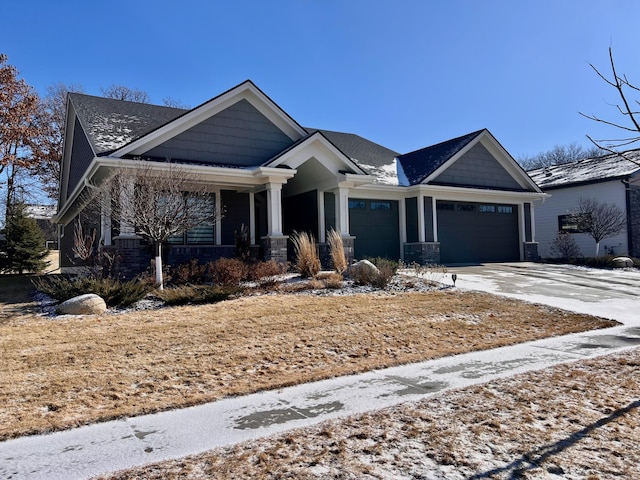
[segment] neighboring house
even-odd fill
[[[581,197],[595,199],[601,203],[615,204],[624,211],[627,217],[627,227],[623,232],[613,237],[605,239],[601,242],[601,254],[628,255],[640,257],[640,150],[632,150],[621,155],[613,154],[591,158],[565,164],[532,170],[528,172],[532,179],[550,196],[542,205],[537,207],[535,219],[536,233],[541,257],[548,258],[553,256],[550,251],[551,244],[559,231],[567,231],[573,235],[584,256],[593,256],[595,252],[595,242],[588,234],[577,232],[571,220],[571,212],[577,207]],[[635,163],[625,158],[631,158]]]
[[[35,219],[38,226],[42,231],[45,238],[45,247],[49,249],[56,250],[58,249],[58,245],[57,230],[51,221],[56,212],[56,205],[27,205],[25,211],[26,216]]]
[[[169,159],[214,185],[216,208],[224,208],[224,217],[195,240],[186,235],[169,247],[167,262],[174,265],[195,258],[205,261],[234,254],[235,233],[244,223],[249,229],[251,243],[263,258],[287,261],[288,237],[295,231],[310,231],[325,250],[325,231],[333,227],[342,234],[349,258],[383,257],[421,262],[452,263],[538,259],[532,224],[534,203],[545,195],[488,131],[482,130],[404,155],[353,134],[303,128],[249,80],[191,110],[178,109],[71,93],[68,98],[66,134],[62,167],[59,209],[54,221],[61,225],[61,267],[72,267],[73,226],[82,209],[82,192],[113,168],[127,168],[136,158],[156,163],[159,168]],[[134,232],[104,211],[101,217],[89,220],[103,246],[119,249],[125,262],[134,268],[147,268],[150,255]]]

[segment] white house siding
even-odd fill
[[[556,189],[546,191],[551,195],[542,205],[536,203],[535,210],[536,239],[539,243],[539,253],[542,258],[551,258],[550,247],[558,232],[558,216],[570,213],[576,208],[580,197],[593,198],[602,203],[613,203],[626,212],[626,202],[624,186],[619,180]],[[612,248],[616,255],[628,255],[628,241],[626,229],[622,233],[602,241],[600,247],[600,256],[606,253],[605,247]],[[587,234],[581,233],[579,234],[572,234],[584,256],[595,256],[595,241]]]

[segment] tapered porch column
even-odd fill
[[[342,237],[350,237],[349,228],[349,189],[344,187],[339,187],[335,193],[336,228],[340,233]]]
[[[424,200],[424,196],[420,193],[417,198],[418,227],[418,241],[422,243],[425,242],[425,217]]]
[[[268,236],[282,236],[282,185],[280,184],[269,183],[267,186]]]
[[[111,223],[112,219],[111,214],[111,194],[108,190],[102,193],[103,199],[101,203],[101,234],[100,243],[105,246],[110,246],[112,243],[112,232]]]
[[[268,231],[267,236],[262,237],[262,244],[265,260],[273,260],[277,262],[286,264],[288,259],[287,244],[288,236],[283,235],[282,218],[282,184],[278,183],[266,183],[267,191],[267,213]]]
[[[123,237],[136,238],[135,230],[135,226],[127,222],[123,212],[130,212],[134,208],[133,203],[135,185],[133,178],[125,179],[125,184],[121,186],[120,193],[120,204],[121,214],[119,219],[120,223],[120,232],[119,237]]]

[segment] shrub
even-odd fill
[[[203,285],[195,286],[188,286],[183,286],[168,288],[156,291],[156,296],[163,300],[166,305],[180,305],[191,304],[214,303],[226,300],[233,295],[239,293],[242,289],[235,287],[207,286]]]
[[[376,266],[376,269],[371,268],[367,263],[358,263],[352,266],[349,271],[349,276],[356,284],[363,285],[370,285],[379,288],[385,288],[396,272],[398,267],[398,263],[384,258],[377,258],[369,261]]]
[[[236,258],[220,258],[212,262],[210,262],[207,267],[207,273],[212,282],[219,285],[223,285],[227,286],[232,285],[237,285],[247,278],[249,270],[247,264],[240,259]]]
[[[285,273],[286,273],[286,265],[277,263],[273,260],[267,261],[260,261],[252,263],[248,265],[248,272],[247,279],[253,281],[260,281],[263,283],[275,283],[276,277]]]
[[[36,278],[33,282],[36,289],[61,302],[79,295],[91,293],[97,294],[104,299],[106,304],[110,307],[130,305],[141,299],[155,288],[152,279],[136,279],[129,281],[122,281],[110,278],[80,277],[72,277],[61,275],[49,275]]]
[[[550,252],[553,257],[570,262],[578,258],[582,257],[579,246],[572,235],[567,232],[560,231],[553,240],[550,247]]]
[[[207,276],[208,265],[200,265],[197,259],[193,259],[189,263],[180,265],[174,268],[169,270],[169,276],[170,280],[174,285],[197,284],[207,283],[208,279]]]
[[[292,239],[296,257],[295,266],[299,273],[304,277],[314,277],[320,271],[321,265],[316,249],[314,237],[306,232],[294,232]]]
[[[447,267],[442,265],[434,264],[429,264],[423,265],[416,262],[412,262],[412,263],[405,267],[414,271],[416,276],[424,280],[428,283],[440,283],[445,276],[447,272]]]
[[[329,247],[331,260],[333,267],[337,273],[342,274],[348,269],[347,260],[344,251],[344,247],[341,234],[334,229],[330,229],[327,235],[327,239]]]
[[[325,288],[332,289],[338,289],[342,288],[343,284],[343,275],[339,273],[335,272],[328,272],[330,273],[322,274],[318,275],[318,280],[320,280]]]
[[[235,256],[240,259],[244,261],[248,261],[251,257],[251,249],[250,234],[249,230],[243,222],[239,231],[234,231],[235,237]]]

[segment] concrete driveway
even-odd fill
[[[607,270],[561,265],[521,262],[449,267],[446,281],[451,282],[451,274],[457,274],[456,286],[462,289],[479,290],[506,296],[617,320],[628,326],[640,326],[640,270]]]

